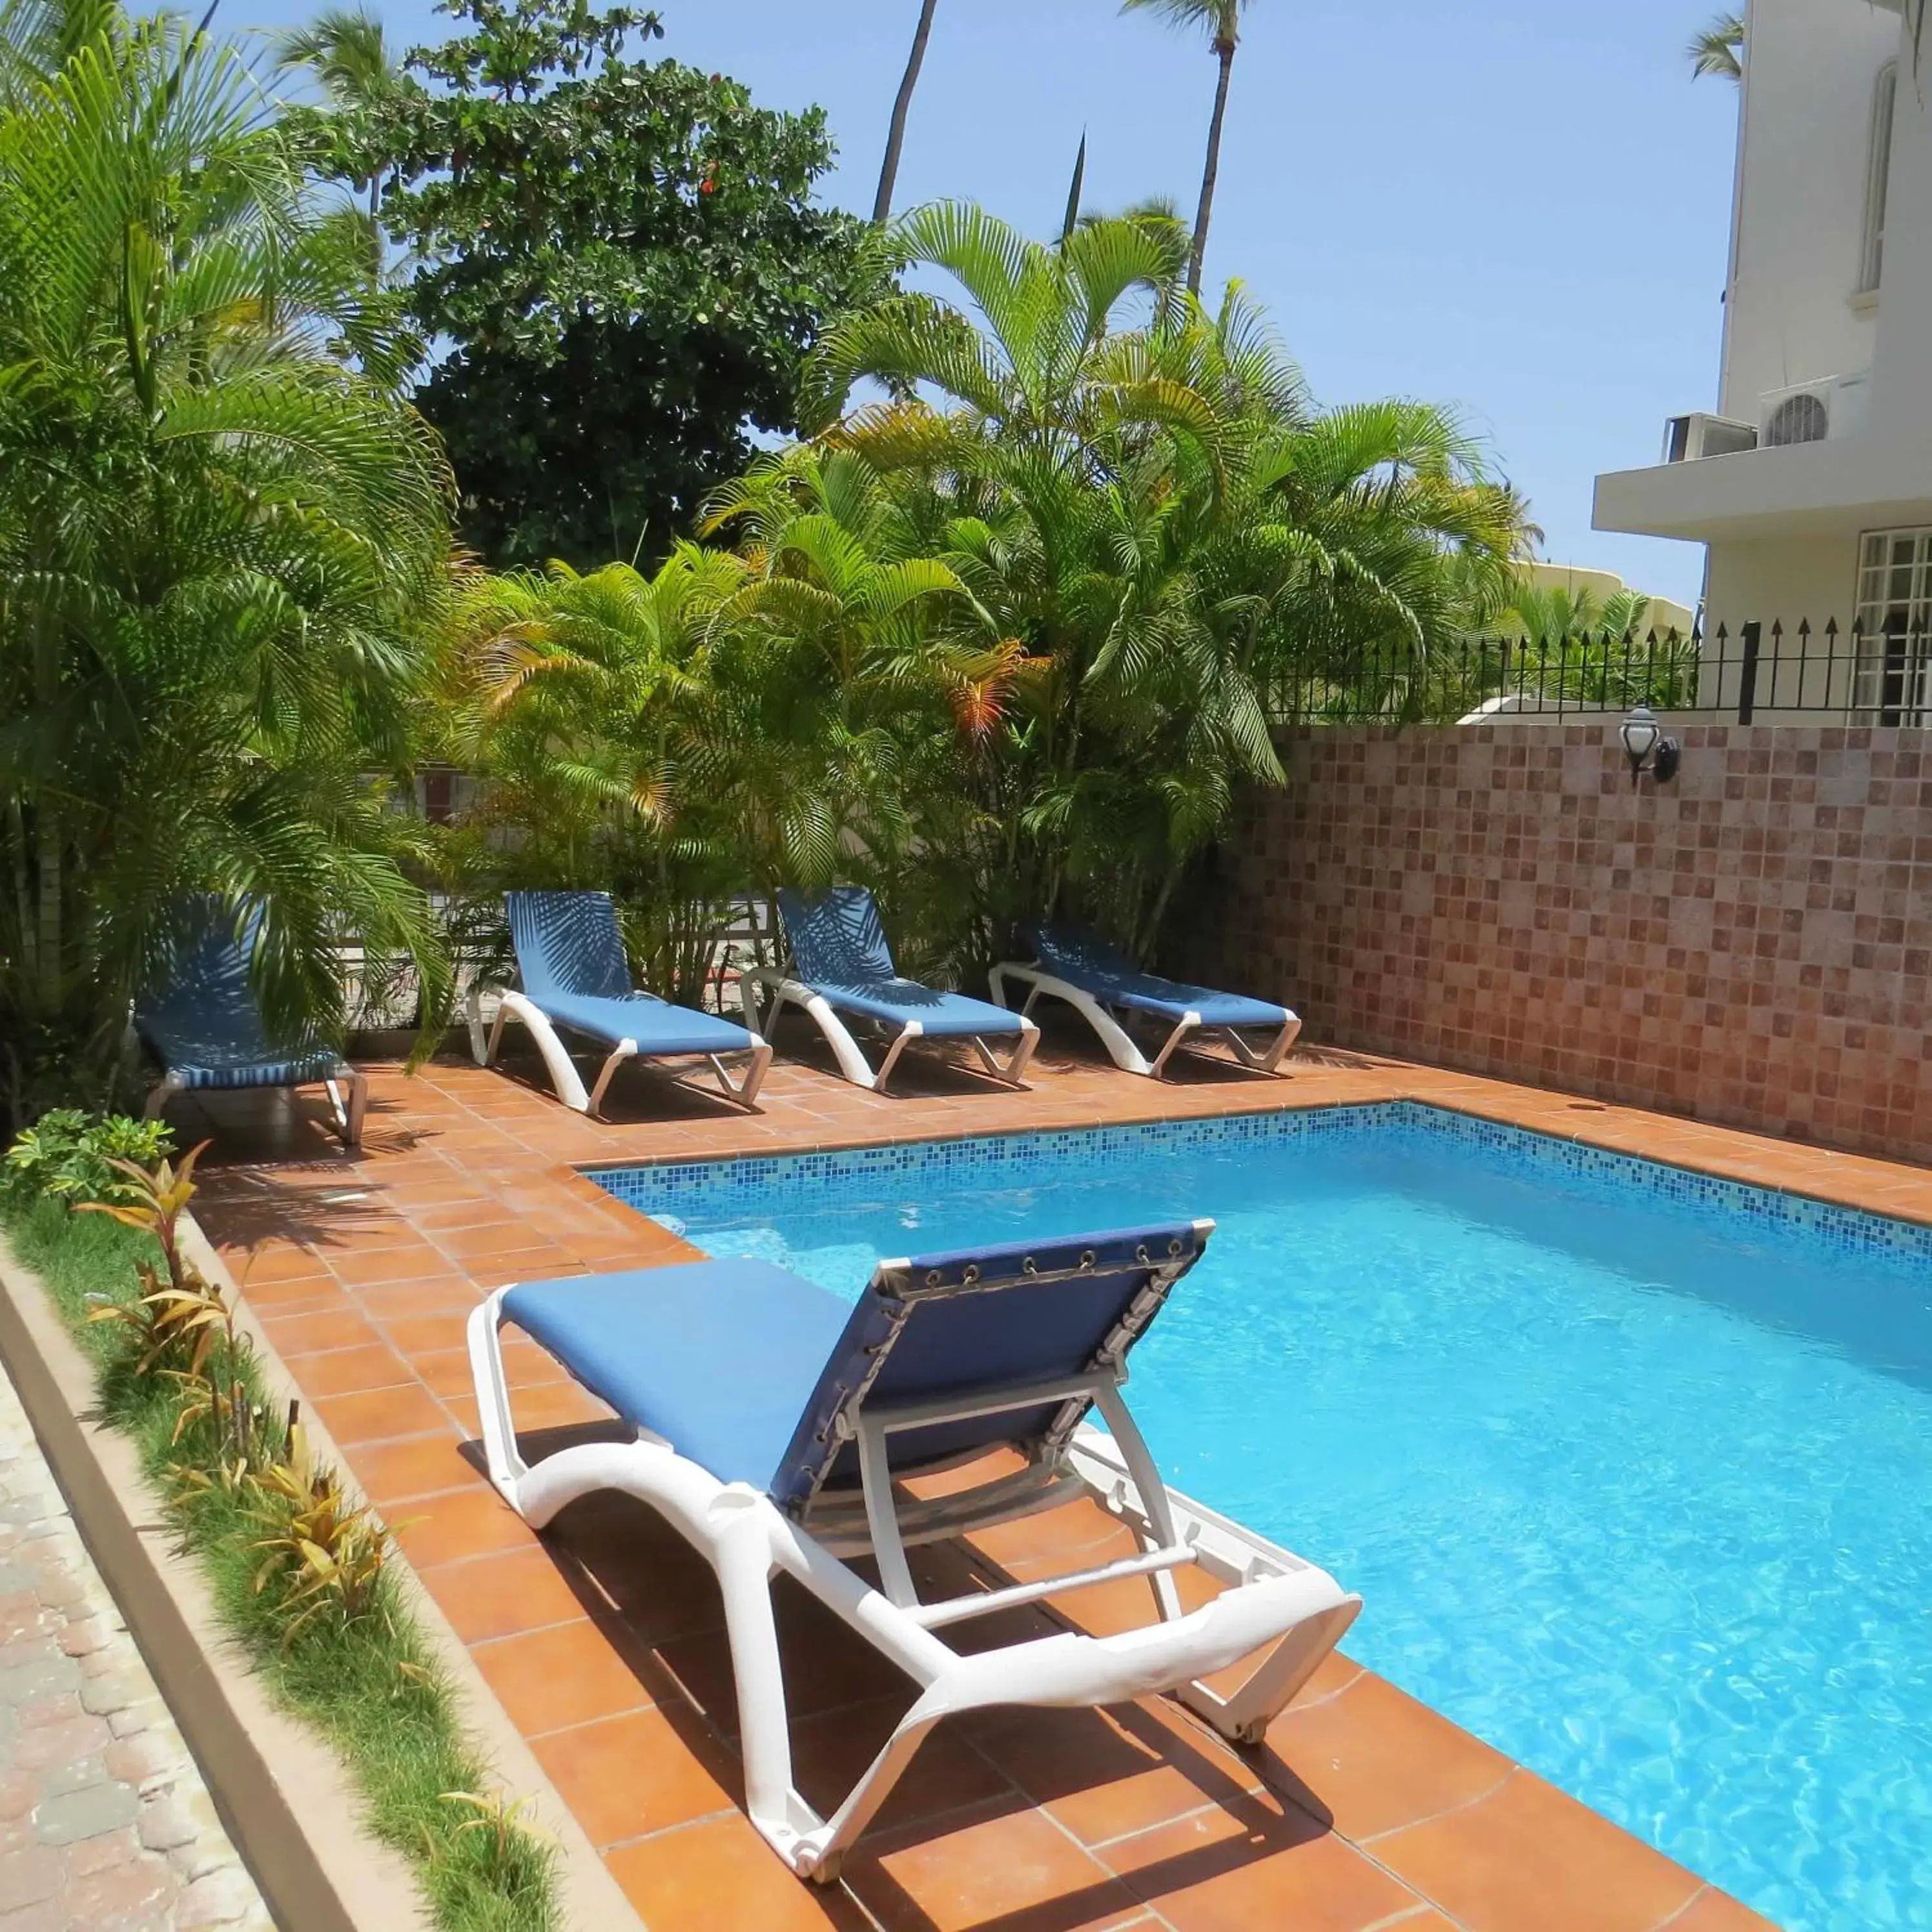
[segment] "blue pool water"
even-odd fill
[[[1220,1224],[1209,1250],[1136,1353],[1129,1397],[1174,1484],[1328,1567],[1366,1600],[1348,1648],[1362,1661],[1796,1932],[1932,1925],[1932,1234],[1405,1106],[601,1174],[619,1197],[677,1222],[710,1252],[775,1259],[852,1298],[880,1256],[1207,1214]]]

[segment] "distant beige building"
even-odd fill
[[[1600,608],[1630,588],[1619,576],[1610,572],[1547,562],[1533,562],[1520,566],[1520,575],[1538,591],[1561,590],[1574,600],[1586,597]],[[1671,599],[1639,591],[1636,594],[1647,598],[1646,608],[1639,630],[1644,634],[1654,628],[1661,637],[1673,630],[1688,637],[1693,626],[1695,615],[1689,608]],[[1496,628],[1501,634],[1522,628],[1506,620]]]

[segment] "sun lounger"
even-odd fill
[[[755,1033],[718,1017],[675,1005],[633,988],[613,904],[608,894],[586,891],[517,891],[504,896],[522,989],[499,989],[497,1012],[486,1040],[481,1018],[484,986],[473,985],[468,996],[472,1046],[478,1065],[487,1065],[496,1054],[506,1020],[515,1017],[529,1029],[562,1101],[579,1112],[596,1113],[616,1068],[630,1058],[666,1060],[702,1058],[709,1063],[724,1095],[748,1108],[753,1105],[771,1058],[771,1049]],[[587,1094],[572,1057],[559,1036],[559,1029],[591,1040],[608,1052],[594,1086]],[[741,1054],[749,1062],[735,1084],[723,1062]]]
[[[794,970],[754,968],[740,976],[748,1019],[768,1040],[782,1009],[788,1000],[808,1013],[826,1040],[844,1076],[864,1088],[883,1091],[905,1046],[920,1039],[969,1038],[988,1074],[1019,1086],[1039,1035],[1031,1019],[958,993],[935,990],[898,976],[872,896],[862,888],[843,886],[811,899],[789,891],[778,894],[779,912],[794,961]],[[846,1022],[885,1033],[886,1049],[875,1073]],[[1002,1037],[1017,1042],[1003,1065],[987,1042]],[[764,995],[772,1002],[761,1019],[756,1009]]]
[[[1261,1072],[1274,1072],[1300,1031],[1300,1021],[1292,1010],[1279,1004],[1178,982],[1138,970],[1112,948],[1085,933],[1049,928],[1030,930],[1027,936],[1036,950],[1034,962],[1006,962],[993,967],[989,976],[994,998],[1006,1006],[1009,980],[1028,988],[1020,1012],[1028,1014],[1042,994],[1064,1000],[1078,1010],[1096,1031],[1117,1066],[1137,1074],[1160,1078],[1175,1050],[1192,1034],[1220,1034],[1243,1065]],[[1166,1022],[1169,1030],[1150,1060],[1131,1037],[1126,1024],[1138,1015]],[[1268,1043],[1257,1050],[1244,1036],[1244,1032],[1265,1033]]]
[[[318,1035],[307,1030],[284,1041],[270,1038],[250,980],[250,964],[260,918],[206,894],[184,901],[179,910],[173,947],[162,977],[135,1004],[134,1028],[164,1070],[146,1103],[146,1117],[157,1118],[173,1094],[186,1090],[226,1090],[321,1084],[327,1091],[335,1125],[348,1147],[360,1144],[368,1088],[364,1076]]]
[[[471,1315],[468,1336],[490,1480],[538,1530],[580,1496],[613,1489],[651,1504],[708,1558],[718,1576],[736,1681],[748,1810],[755,1826],[794,1870],[826,1882],[940,1718],[991,1705],[1088,1707],[1171,1691],[1229,1738],[1254,1742],[1350,1624],[1360,1604],[1325,1573],[1166,1490],[1121,1396],[1128,1352],[1204,1248],[1213,1224],[1201,1222],[880,1263],[856,1306],[766,1262],[724,1259],[500,1288]],[[784,1571],[911,1677],[920,1693],[850,1795],[824,1817],[795,1789],[771,1580]],[[1095,1499],[1133,1530],[1139,1552],[1065,1575],[922,1601],[907,1551],[1081,1498]],[[526,1466],[517,1444],[499,1333],[504,1323],[524,1329],[636,1431],[637,1440],[576,1444]],[[1159,1621],[1105,1638],[1069,1630],[964,1653],[942,1638],[950,1624],[1136,1575],[1150,1577]],[[1172,1573],[1195,1562],[1228,1588],[1192,1612],[1184,1612]],[[980,1484],[960,1486],[967,1466],[995,1450],[1017,1450]],[[1202,1681],[1252,1656],[1258,1661],[1225,1695]],[[951,1470],[944,1493],[920,1500],[899,1484]],[[863,1553],[877,1562],[877,1586],[842,1559]],[[1110,1434],[1084,1420],[1096,1408]]]

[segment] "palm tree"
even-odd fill
[[[1716,76],[1741,80],[1746,24],[1742,13],[1732,12],[1714,16],[1692,39],[1685,50],[1696,77]]]
[[[1204,254],[1218,172],[1224,118],[1233,62],[1238,43],[1239,18],[1250,0],[1123,0],[1122,12],[1151,10],[1174,25],[1194,31],[1205,26],[1218,65],[1218,76],[1187,274],[1187,292],[1198,296],[1202,284]]]
[[[883,226],[889,218],[909,110],[924,58],[938,0],[923,0],[908,60],[893,106],[873,212],[873,223]]]
[[[415,85],[390,57],[382,21],[362,8],[333,7],[325,9],[304,27],[284,31],[274,38],[277,66],[282,70],[305,69],[314,74],[332,104],[342,110],[377,108]],[[358,180],[356,185],[366,188],[371,222],[380,212],[381,174],[379,169]]]
[[[558,562],[545,572],[466,577],[450,615],[455,680],[448,714],[452,758],[481,782],[449,856],[472,914],[458,925],[500,923],[497,896],[506,885],[596,886],[612,889],[645,984],[668,998],[701,1000],[719,928],[748,879],[740,837],[737,750],[719,728],[710,669],[710,633],[718,608],[742,584],[745,568],[735,556],[682,543],[651,577],[620,562],[583,575]]]
[[[912,262],[951,275],[963,301],[910,292],[836,326],[815,355],[808,395],[830,446],[860,456],[895,520],[954,573],[971,602],[954,605],[957,716],[969,729],[949,850],[968,847],[980,945],[999,943],[1006,922],[1071,902],[1141,949],[1151,944],[1186,868],[1226,820],[1239,782],[1279,781],[1262,695],[1298,669],[1355,689],[1368,659],[1406,676],[1506,593],[1522,506],[1483,475],[1474,452],[1439,411],[1399,402],[1322,414],[1238,292],[1210,316],[1180,286],[1189,238],[1158,209],[1082,222],[1055,248],[1040,247],[976,208],[942,205],[915,211],[899,230]],[[838,414],[861,378],[883,383],[892,399]]]
[[[349,932],[439,978],[425,900],[404,872],[416,836],[364,774],[402,772],[431,656],[424,620],[442,584],[451,488],[432,438],[400,393],[416,349],[370,272],[362,218],[316,203],[298,152],[275,124],[241,54],[173,20],[115,16],[0,116],[0,1035],[19,1054],[12,1076],[16,1109],[38,1052],[79,1042],[111,1060],[128,1002],[166,943],[170,907],[181,893],[212,890],[260,913],[256,980],[272,1022],[340,1023],[346,998],[333,948]]]

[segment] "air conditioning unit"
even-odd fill
[[[1862,430],[1869,415],[1870,381],[1869,370],[1794,386],[1768,392],[1760,398],[1759,446],[1772,448],[1842,438]]]
[[[1741,452],[1757,446],[1758,428],[1750,423],[1709,413],[1697,412],[1667,418],[1663,458],[1666,463],[1676,463]]]

